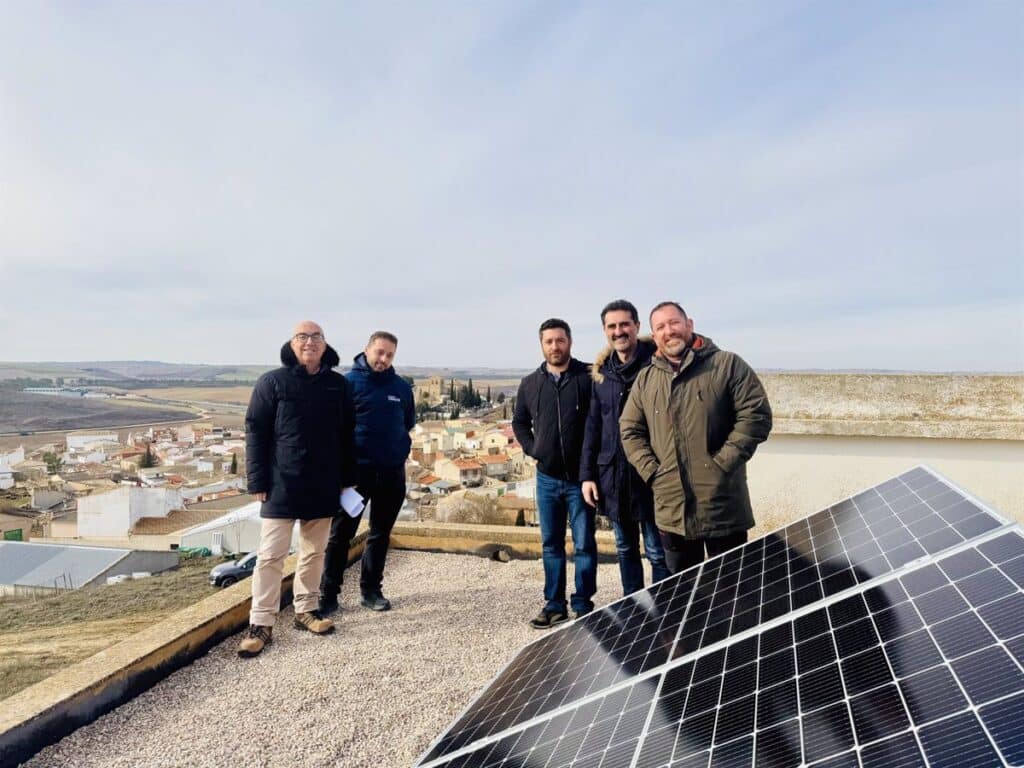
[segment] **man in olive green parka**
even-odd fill
[[[637,377],[620,418],[621,439],[627,458],[655,493],[655,517],[666,552],[667,565],[674,574],[702,561],[706,552],[712,557],[747,541],[747,531],[754,525],[745,467],[758,445],[769,436],[772,420],[769,402],[757,375],[738,355],[719,349],[709,338],[693,333],[693,322],[676,302],[663,302],[652,310],[650,320],[657,351],[650,364]]]

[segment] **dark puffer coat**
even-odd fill
[[[548,476],[572,482],[579,482],[579,467],[585,422],[589,406],[591,391],[588,365],[572,358],[569,367],[556,386],[544,364],[523,379],[519,386],[512,422],[514,434],[526,454],[536,460],[538,470]]]
[[[381,372],[373,370],[368,364],[364,352],[354,358],[353,367],[346,375],[354,399],[356,420],[355,437],[356,455],[358,464],[388,469],[403,467],[411,449],[410,430],[414,429],[416,413],[413,392],[408,382],[397,375],[393,367]]]
[[[326,347],[318,374],[310,375],[296,357],[288,342],[281,349],[282,367],[263,374],[255,385],[246,416],[246,456],[248,492],[267,493],[268,497],[261,507],[260,517],[305,520],[332,517],[337,513],[341,488],[356,485],[353,403],[348,384],[342,375],[332,370],[340,361],[333,347]]]
[[[592,370],[592,394],[582,450],[580,480],[597,482],[599,492],[598,512],[605,515],[612,521],[637,521],[654,519],[654,500],[650,488],[626,459],[620,436],[619,418],[633,382],[640,370],[648,365],[656,349],[654,342],[642,337],[638,342],[636,354],[628,365],[621,365],[613,349],[607,346],[595,360]]]

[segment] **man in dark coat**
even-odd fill
[[[583,443],[580,475],[584,500],[610,519],[615,537],[623,594],[627,595],[644,588],[644,578],[639,541],[642,534],[647,558],[651,564],[653,581],[657,582],[670,575],[654,517],[653,497],[649,488],[626,459],[620,439],[619,418],[632,384],[640,370],[648,365],[656,347],[651,339],[638,339],[639,323],[636,307],[628,301],[619,300],[609,303],[602,311],[600,319],[609,344],[597,357],[592,367],[592,394]]]
[[[571,330],[564,320],[553,318],[542,323],[539,331],[544,363],[520,382],[512,424],[515,435],[525,454],[536,460],[536,504],[542,539],[542,555],[545,578],[543,610],[530,622],[534,628],[545,629],[568,620],[566,598],[566,561],[565,542],[567,521],[573,537],[576,591],[571,596],[572,608],[578,618],[593,609],[592,597],[596,590],[597,558],[594,511],[584,504],[579,481],[579,462],[591,391],[587,365],[571,357]]]
[[[754,526],[745,465],[772,429],[772,414],[767,396],[754,370],[738,355],[718,348],[711,339],[693,332],[693,322],[678,303],[669,301],[656,305],[650,318],[653,336],[658,349],[650,364],[637,375],[619,422],[625,455],[654,493],[655,513],[670,571],[674,573],[701,562],[706,554],[714,556],[746,542],[748,529]]]
[[[295,521],[299,521],[299,554],[294,580],[295,627],[321,635],[334,631],[333,623],[319,614],[319,586],[327,538],[342,488],[355,484],[354,416],[351,396],[345,378],[331,369],[340,362],[336,351],[326,344],[322,328],[312,321],[298,323],[291,338],[281,349],[281,367],[262,375],[255,385],[246,416],[246,456],[248,489],[261,503],[262,528],[257,563],[253,575],[250,626],[239,647],[239,656],[257,656],[271,640],[272,628],[279,609],[283,562],[289,551]]]
[[[360,585],[362,606],[379,611],[389,610],[392,604],[382,595],[382,582],[390,535],[405,498],[406,490],[405,463],[411,447],[410,431],[415,425],[415,403],[411,386],[395,372],[392,363],[397,350],[397,336],[385,331],[378,331],[372,334],[364,351],[355,357],[352,369],[346,375],[355,405],[355,443],[358,472],[357,490],[369,503],[369,531],[362,557]],[[336,610],[350,543],[359,525],[361,513],[354,518],[342,509],[332,522],[321,586],[321,609],[325,614]]]

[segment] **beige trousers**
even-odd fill
[[[272,627],[280,606],[281,588],[284,560],[288,554],[293,528],[296,520],[263,518],[258,556],[252,579],[252,601],[249,624]],[[326,546],[330,531],[332,517],[312,520],[299,520],[299,553],[293,585],[294,607],[296,613],[313,611],[318,608],[320,593],[319,589]]]

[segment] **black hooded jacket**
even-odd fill
[[[281,349],[281,367],[263,374],[255,385],[246,416],[246,456],[248,492],[269,494],[261,509],[261,517],[306,520],[331,517],[338,511],[340,489],[356,484],[354,440],[354,410],[349,385],[341,374],[332,370],[340,361],[333,347],[326,346],[319,373],[310,375],[296,357],[288,342]]]
[[[525,453],[537,461],[538,470],[548,476],[572,482],[579,482],[579,469],[585,422],[590,402],[591,390],[588,365],[573,358],[557,386],[543,365],[521,380],[518,391],[512,423],[514,433]]]

